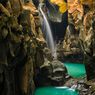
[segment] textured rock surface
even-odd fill
[[[66,70],[66,68],[65,68],[63,63],[57,60],[55,60],[51,61],[51,62],[46,59],[45,60],[44,64],[39,68],[41,69],[39,73],[37,79],[38,79],[37,83],[38,82],[37,84],[38,88],[40,86],[60,86],[64,85]]]
[[[35,73],[35,77],[37,72],[35,72],[44,62],[43,46],[45,43],[45,41],[41,32],[39,19],[38,12],[33,3],[29,2],[25,3],[20,1],[22,0],[11,0],[7,2],[6,0],[5,0],[1,2],[0,0],[0,95],[30,95],[31,92],[32,94],[35,87],[33,79]]]
[[[28,2],[31,0],[25,0],[26,2],[25,4],[23,0],[0,0],[0,95],[30,95],[30,93],[34,94],[33,93],[35,86],[51,86],[51,85],[55,86],[55,85],[59,86],[64,84],[71,87],[76,87],[76,83],[78,88],[75,88],[80,91],[81,95],[89,95],[87,94],[94,95],[95,93],[95,85],[93,79],[91,82],[81,83],[77,83],[80,81],[75,79],[75,80],[70,77],[66,76],[67,72],[64,66],[61,62],[57,60],[53,60],[53,59],[49,50],[46,46],[46,44],[41,31],[39,18],[38,11],[32,2]],[[69,19],[68,29],[67,29],[65,38],[63,44],[59,42],[57,53],[58,53],[58,57],[61,61],[76,62],[83,62],[82,55],[80,55],[84,53],[84,62],[86,65],[87,74],[88,74],[87,78],[90,79],[94,78],[95,73],[94,69],[95,65],[94,61],[95,57],[95,32],[94,34],[95,26],[95,12],[91,5],[90,6],[86,6],[82,6],[81,4],[78,5],[79,1],[78,3],[74,3],[71,7],[73,6],[72,10],[70,10]],[[85,11],[85,7],[88,9]],[[89,7],[92,9],[90,10],[89,11]],[[60,28],[62,31],[63,34],[63,30]],[[62,35],[59,37],[63,37]],[[94,72],[91,71],[93,70]]]

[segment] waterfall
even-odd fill
[[[43,17],[46,30],[45,33],[46,31],[46,35],[48,39],[45,40],[48,40],[47,43],[51,51],[52,55],[55,59],[57,58],[56,49],[53,38],[51,29],[48,21],[46,16],[41,7],[39,9]]]

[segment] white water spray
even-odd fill
[[[46,16],[41,7],[40,5],[40,9],[39,9],[43,17],[45,24],[44,22],[46,29],[47,34],[46,32],[47,35],[45,36],[48,36],[48,43],[49,45],[48,46],[50,47],[52,54],[52,55],[56,60],[57,57],[56,50],[53,38],[51,29],[48,21]]]

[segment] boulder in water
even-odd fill
[[[40,79],[39,77],[40,81],[39,84],[40,82],[40,86],[48,86],[46,85],[50,86],[52,85],[53,86],[59,86],[57,85],[62,86],[63,85],[65,77],[66,71],[66,67],[65,69],[64,64],[56,59],[55,59],[52,61],[51,62],[46,59],[44,64],[42,65],[44,66],[41,66],[40,70],[41,68],[39,75]]]

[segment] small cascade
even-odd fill
[[[46,34],[46,38],[49,38],[45,40],[47,40],[47,43],[51,51],[52,55],[54,58],[55,60],[57,58],[56,49],[53,38],[51,29],[48,21],[46,16],[41,7],[41,5],[39,9],[43,17],[45,26],[46,28],[46,32],[45,30]]]

